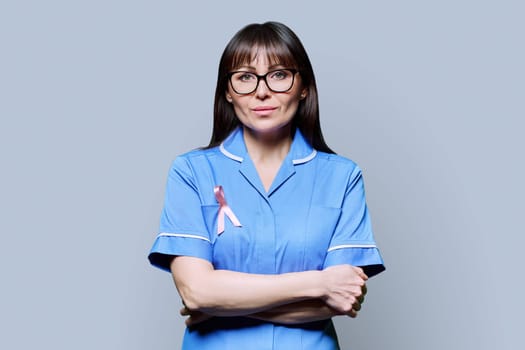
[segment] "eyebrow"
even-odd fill
[[[285,68],[285,66],[281,64],[275,64],[268,66],[268,71],[270,71],[274,69]],[[243,65],[237,68],[238,69],[247,69],[255,71],[257,69],[253,66]]]

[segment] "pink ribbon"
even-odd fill
[[[218,214],[218,235],[224,232],[225,228],[224,219],[224,215],[228,216],[234,226],[238,227],[242,226],[240,222],[226,202],[222,186],[214,186],[214,192],[215,196],[220,206]]]

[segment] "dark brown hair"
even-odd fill
[[[307,141],[317,150],[329,153],[334,153],[326,144],[323,138],[320,126],[319,116],[318,95],[312,66],[305,50],[299,39],[292,30],[283,24],[276,22],[267,22],[262,24],[251,24],[238,31],[227,45],[221,57],[218,72],[217,84],[215,94],[213,133],[208,148],[214,147],[220,144],[240,123],[235,114],[232,104],[226,100],[226,92],[228,88],[228,73],[233,70],[245,64],[249,64],[254,58],[254,50],[263,52],[268,55],[269,62],[298,70],[304,87],[307,93],[306,97],[300,101],[297,111],[293,119],[293,126],[301,131]]]

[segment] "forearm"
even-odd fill
[[[186,307],[193,311],[198,311],[215,316],[241,316],[253,314],[283,305],[305,300],[323,297],[324,289],[320,271],[310,271],[272,275],[252,274],[223,270],[214,270],[210,263],[200,259],[188,257],[178,257],[173,260],[171,268],[175,283]]]
[[[326,305],[321,299],[311,299],[280,306],[264,311],[250,315],[248,317],[275,323],[288,324],[298,324],[323,320],[342,314]]]

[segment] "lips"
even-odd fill
[[[255,115],[260,116],[262,117],[271,115],[277,108],[278,107],[266,106],[259,106],[252,109],[252,110]]]
[[[271,111],[277,109],[277,107],[267,106],[259,106],[252,109],[252,110],[256,112],[263,111]]]

